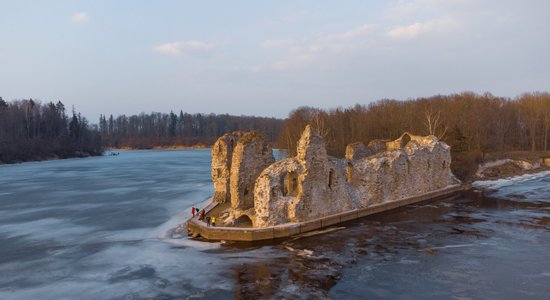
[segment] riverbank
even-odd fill
[[[187,150],[204,149],[208,149],[212,147],[211,145],[198,144],[198,145],[187,146],[183,145],[172,145],[164,146],[142,147],[131,147],[127,146],[119,147],[118,148],[114,147],[104,148],[108,151],[125,150],[131,151],[129,150]]]
[[[547,168],[550,168],[550,151],[518,151],[496,152],[467,151],[463,152],[452,153],[451,171],[464,182],[472,182],[478,180],[498,179],[543,171]]]
[[[28,159],[20,160],[22,159],[17,160],[5,161],[0,160],[0,165],[7,165],[24,163],[31,162],[37,162],[46,161],[59,160],[75,158],[82,158],[102,156],[105,153],[97,153],[81,152],[79,151],[71,155],[66,155],[62,156],[58,155],[42,156],[37,156],[29,157]]]
[[[473,176],[474,181],[485,180],[495,180],[514,177],[523,175],[550,171],[550,157],[538,157],[540,158],[501,159],[480,163],[474,177]]]

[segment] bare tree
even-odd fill
[[[441,116],[441,111],[439,110],[435,111],[431,109],[429,109],[424,112],[425,117],[425,121],[424,123],[428,132],[429,135],[433,135],[439,138],[439,139],[443,139],[444,138],[447,131],[447,126],[446,126],[442,123]]]

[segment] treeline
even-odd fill
[[[121,115],[115,118],[111,114],[108,118],[104,115],[100,116],[99,128],[103,143],[106,147],[119,148],[149,149],[156,147],[201,146],[211,146],[217,138],[225,133],[240,130],[250,131],[255,130],[262,132],[269,141],[275,142],[282,125],[281,119],[246,116],[239,116],[208,114],[191,114],[180,111],[178,115],[173,112],[169,114],[161,113],[142,114],[129,116]]]
[[[71,117],[67,115],[64,105],[60,102],[43,104],[32,99],[19,101],[7,102],[0,97],[0,163],[9,163],[57,158],[81,157],[86,156],[101,155],[102,151],[101,141],[99,133],[89,125],[87,120],[73,110]]]
[[[326,111],[309,107],[301,107],[291,112],[288,119],[284,123],[278,141],[279,147],[288,148],[291,154],[295,151],[297,139],[306,124],[311,124],[324,136],[329,154],[343,157],[347,143],[360,141],[366,143],[375,139],[396,139],[405,131],[422,135],[433,134],[452,146],[455,173],[466,178],[472,170],[473,164],[482,159],[485,153],[491,152],[530,151],[547,151],[550,147],[550,94],[538,92],[523,94],[513,99],[494,96],[488,93],[481,95],[469,92],[458,94],[442,95],[405,101],[389,100],[382,100],[366,105],[359,105],[349,108],[339,108]]]

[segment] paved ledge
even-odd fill
[[[216,227],[207,227],[205,222],[199,221],[197,217],[192,218],[188,220],[187,225],[190,235],[198,235],[205,239],[210,240],[249,241],[256,241],[283,238],[315,230],[348,221],[383,212],[389,211],[404,206],[417,203],[445,198],[451,196],[468,188],[466,185],[458,184],[421,195],[394,201],[373,205],[366,208],[353,210],[346,212],[335,214],[301,223],[288,223],[280,225],[262,228]],[[205,210],[208,212],[218,205],[212,202]]]

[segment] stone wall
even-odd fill
[[[223,181],[218,177],[220,189],[216,188],[216,193],[222,194],[222,186],[226,190],[229,181],[232,216],[236,218],[245,215],[251,219],[254,227],[267,227],[292,222],[298,223],[330,215],[421,195],[460,183],[451,172],[450,167],[451,160],[450,147],[433,136],[416,136],[405,132],[399,139],[392,141],[375,140],[367,145],[356,143],[347,146],[345,160],[327,156],[324,141],[320,135],[307,125],[298,143],[296,157],[290,157],[274,163],[272,151],[258,133],[246,133],[239,138],[230,161],[230,176]]]
[[[276,161],[273,156],[272,150],[259,132],[247,132],[242,135],[237,144],[233,152],[230,176],[231,206],[234,217],[238,218],[243,213],[248,214],[248,210],[253,209],[254,205],[254,197],[255,181],[263,170]]]
[[[255,210],[255,226],[262,227],[291,222],[301,222],[331,214],[353,209],[353,204],[346,190],[344,170],[345,166],[340,159],[331,158],[327,155],[324,142],[320,135],[307,126],[298,143],[297,153],[296,157],[282,160],[270,166],[261,173],[256,182],[254,202]]]
[[[347,174],[352,198],[359,207],[401,199],[421,194],[459,183],[450,170],[450,164],[451,160],[450,147],[433,136],[411,139],[404,147],[399,139],[387,147],[391,149],[373,156],[348,161]]]
[[[226,133],[216,141],[212,149],[212,179],[214,186],[215,192],[213,200],[220,203],[230,202],[230,173],[232,162],[233,151],[238,141],[242,134],[241,132]]]

